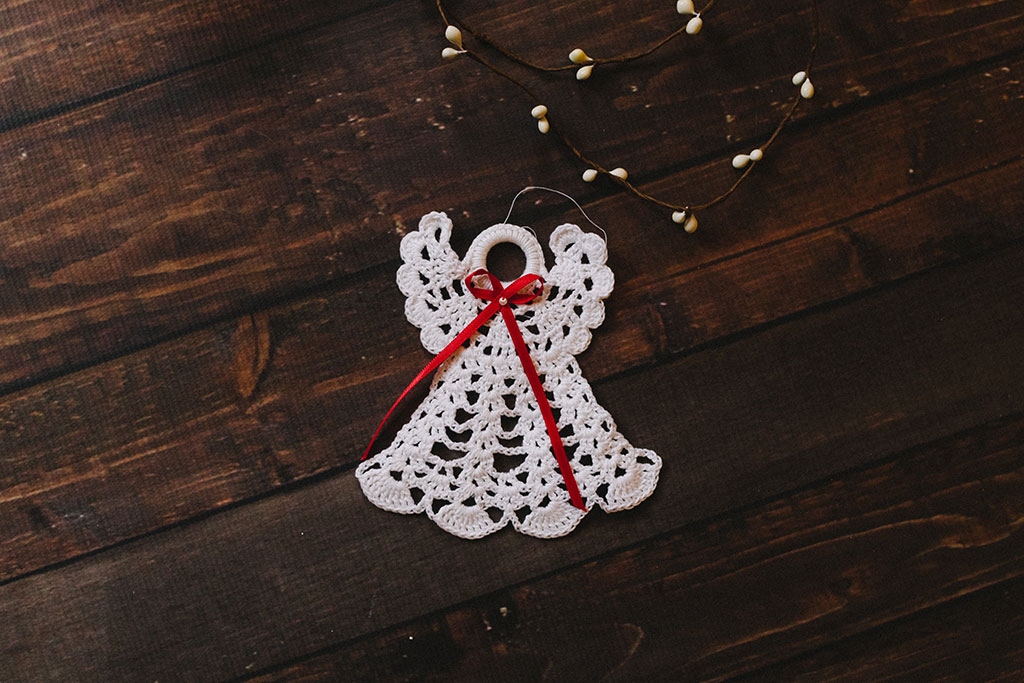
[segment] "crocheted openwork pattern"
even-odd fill
[[[540,411],[501,315],[492,319],[437,370],[426,397],[388,447],[360,464],[355,473],[367,498],[380,508],[399,513],[426,513],[439,527],[462,538],[481,538],[510,524],[522,533],[546,539],[571,532],[587,513],[571,505]],[[513,309],[552,408],[566,452],[587,509],[597,506],[609,513],[634,507],[654,492],[662,461],[653,451],[634,448],[617,429],[609,413],[599,405],[574,356],[589,347],[591,331],[604,321],[604,303],[614,287],[604,239],[567,223],[554,230],[549,242],[556,261],[550,269],[539,263],[545,286],[540,296]],[[402,265],[396,279],[406,298],[406,318],[421,330],[422,345],[435,355],[477,315],[487,303],[468,292],[463,281],[473,266],[469,255],[462,260],[449,245],[452,223],[443,212],[424,215],[417,230],[406,235],[401,244]],[[528,252],[541,253],[534,236],[522,227],[502,224],[486,229],[476,240],[516,241]]]

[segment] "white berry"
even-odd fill
[[[576,48],[570,52],[569,59],[572,63],[577,64],[583,64],[592,60],[582,49]]]
[[[462,48],[462,36],[461,32],[456,26],[448,25],[445,31],[445,36],[448,41],[460,49]]]

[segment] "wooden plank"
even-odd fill
[[[178,670],[206,680],[258,670],[598,555],[835,474],[1023,409],[1018,389],[1024,379],[1024,359],[1017,352],[1024,343],[1024,246],[1017,245],[964,264],[931,272],[835,308],[766,329],[753,336],[600,384],[596,393],[634,443],[657,449],[666,460],[661,488],[645,505],[627,513],[590,518],[570,537],[547,544],[509,532],[471,543],[444,534],[425,518],[388,514],[368,505],[349,472],[127,544],[53,571],[20,578],[0,587],[0,679],[21,680],[46,675],[80,680],[165,677]],[[992,547],[997,537],[965,520],[938,515],[935,528],[906,538],[920,552],[934,550],[940,567],[949,563],[941,545]],[[1020,482],[995,478],[992,484],[1018,491]],[[24,642],[47,642],[46,649],[25,649]],[[330,400],[322,401],[322,415],[338,409]]]
[[[416,331],[406,323],[390,271],[332,293],[273,309],[259,326],[247,317],[10,396],[0,403],[0,450],[8,454],[0,499],[0,577],[9,578],[268,491],[285,484],[351,464],[391,398],[425,361]],[[699,269],[679,272],[634,288],[620,286],[610,301],[608,318],[581,363],[592,382],[658,361],[759,325],[959,259],[964,259],[1024,236],[1024,163],[1015,163],[917,195],[873,213]],[[138,492],[126,500],[123,491]]]
[[[1024,581],[1017,579],[905,618],[894,623],[839,642],[807,655],[755,673],[739,680],[764,681],[880,680],[884,677],[902,677],[933,681],[963,681],[967,680],[1014,681],[1024,679]]]
[[[4,27],[0,55],[6,72],[0,82],[0,129],[7,129],[39,117],[67,111],[95,99],[117,95],[159,79],[281,39],[388,3],[384,0],[351,0],[341,5],[321,1],[301,2],[245,3],[234,0],[157,2],[145,0],[120,5],[88,0],[70,5],[54,5],[38,0],[27,0],[0,9],[0,27]],[[620,49],[624,29],[639,41],[661,37],[665,27],[652,19],[664,19],[664,3],[650,0],[634,4],[627,14],[598,2],[578,3],[576,7],[539,7],[522,1],[505,5],[498,14],[491,7],[458,7],[461,15],[477,24],[500,28],[509,23],[509,14],[534,27],[531,50],[543,45],[550,60],[561,61],[565,36],[570,34],[598,49]],[[922,41],[922,35],[904,31],[905,24],[875,20],[874,30],[886,31],[889,46]],[[957,8],[957,18],[972,21],[997,21],[1006,18],[1005,10],[980,5]],[[799,36],[805,31],[806,11],[783,16],[791,24],[776,29]],[[748,22],[748,16],[735,17],[718,7],[714,23]],[[424,30],[437,29],[434,11],[428,6],[420,17]],[[621,28],[615,32],[604,30],[611,21]],[[517,37],[514,23],[509,38],[513,45]],[[916,18],[920,21],[934,19],[924,12]]]
[[[254,677],[251,681],[412,680],[476,681],[579,680],[720,680],[794,653],[816,648],[812,653],[756,672],[749,678],[763,681],[882,680],[904,672],[922,680],[988,680],[1020,670],[1024,662],[1024,581],[998,582],[1024,573],[1024,541],[1020,521],[1024,500],[1018,495],[1024,480],[1024,421],[1019,416],[924,448],[890,461],[706,523],[697,524],[628,550],[480,598]]]
[[[95,100],[110,97],[201,64],[238,53],[281,37],[345,17],[367,8],[369,0],[339,4],[317,0],[302,2],[243,2],[239,0],[178,0],[171,2],[147,0],[119,3],[85,0],[73,3],[54,3],[43,0],[25,0],[0,7],[0,69],[0,130],[5,130],[39,118],[59,114]]]
[[[0,387],[20,387],[316,287],[394,258],[399,232],[427,210],[454,206],[468,225],[497,217],[515,188],[508,179],[539,180],[584,193],[588,201],[610,191],[609,185],[581,188],[577,169],[555,145],[519,122],[523,104],[514,94],[494,102],[495,81],[465,64],[441,64],[423,32],[434,25],[427,6],[404,4],[372,11],[203,69],[195,70],[55,119],[7,132],[0,142],[17,153],[0,158],[0,172],[7,180],[0,209],[4,334],[0,342]],[[729,205],[704,218],[705,236],[686,240],[665,217],[620,196],[591,208],[618,236],[620,281],[664,268],[691,267],[894,200],[903,194],[1003,160],[1019,146],[1017,79],[994,66],[993,81],[977,72],[915,95],[900,107],[881,108],[868,126],[863,110],[842,126],[787,136],[788,147],[762,163],[758,178]],[[599,135],[590,149],[652,178],[708,156],[714,160],[672,174],[656,190],[670,194],[690,186],[709,193],[735,177],[726,159],[741,142],[755,143],[792,89],[786,72],[765,83],[759,70],[708,62],[738,76],[725,96],[710,72],[693,75],[690,91],[674,87],[679,59],[664,58],[643,98],[623,96],[635,79],[632,72],[595,79],[596,97],[620,91],[613,106],[579,121],[613,130],[645,130],[644,137]],[[904,17],[902,24],[922,31],[914,49],[836,38],[821,54],[819,87],[836,108],[905,89],[908,81],[937,76],[1007,50],[1021,30],[1019,4],[979,2],[942,15]],[[778,28],[752,6],[729,20],[753,26],[727,54],[751,53],[750,62],[776,44]],[[894,144],[865,147],[861,142],[898,123],[912,130]],[[826,182],[843,187],[842,205],[810,201]],[[923,121],[905,122],[905,107],[929,112]],[[772,193],[773,212],[765,212],[760,196]],[[665,144],[666,135],[687,141],[685,147]],[[518,30],[521,16],[511,13],[509,30]],[[829,150],[857,150],[850,157],[822,152]],[[962,132],[983,129],[966,144]],[[692,131],[716,131],[698,140]],[[953,109],[950,120],[933,111]],[[651,126],[634,126],[641,115]]]

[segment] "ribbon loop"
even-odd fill
[[[529,274],[521,276],[507,286],[503,286],[500,280],[485,269],[481,268],[469,274],[465,279],[468,290],[476,297],[490,302],[444,349],[421,370],[389,409],[374,434],[362,457],[365,460],[388,418],[412,389],[459,349],[482,325],[500,311],[545,423],[549,438],[572,504],[582,510],[586,510],[565,451],[550,405],[520,329],[510,306],[528,303],[537,297],[543,290],[544,280],[539,275]],[[489,289],[475,285],[472,281],[481,276],[485,276],[491,285]],[[540,284],[530,291],[523,291],[535,282]]]
[[[470,292],[479,298],[491,301],[506,299],[506,303],[501,305],[529,303],[541,293],[543,285],[543,279],[538,275],[525,274],[504,288],[501,281],[491,273],[484,269],[478,269],[466,277],[465,281]],[[490,280],[491,290],[475,286],[472,281],[479,276],[485,276]],[[539,282],[540,286],[533,291],[525,294],[519,293],[533,282]]]

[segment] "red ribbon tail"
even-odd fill
[[[524,370],[535,396],[546,426],[550,441],[572,504],[585,512],[587,511],[580,493],[560,436],[557,425],[540,379],[512,311],[508,308],[502,308],[501,312]]]

